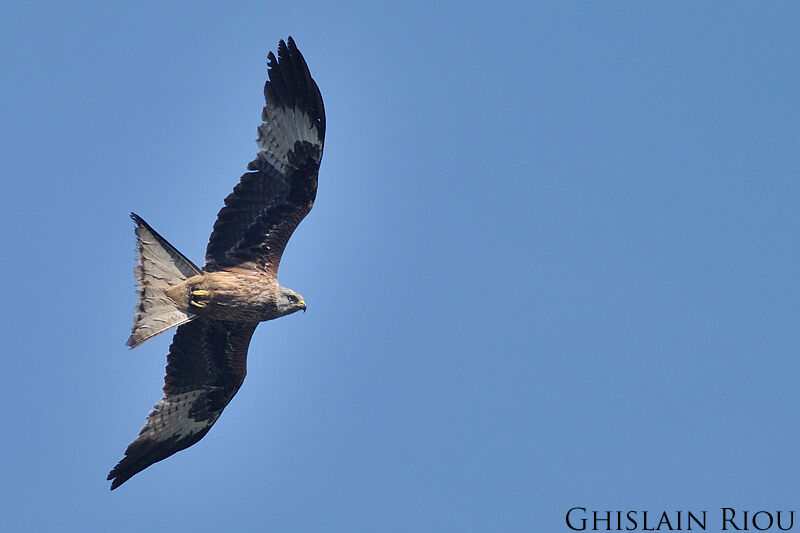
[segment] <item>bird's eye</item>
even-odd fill
[[[288,295],[288,298],[289,302],[295,303],[297,300],[297,298],[293,295]]]

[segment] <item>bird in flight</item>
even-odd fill
[[[257,136],[258,154],[227,198],[215,221],[206,252],[204,268],[197,267],[136,214],[130,214],[136,225],[138,298],[131,335],[126,344],[132,348],[171,328],[178,326],[169,350],[162,400],[155,404],[137,438],[126,449],[124,458],[108,473],[112,491],[143,469],[198,442],[210,429],[244,382],[249,342],[258,323],[307,309],[302,295],[277,283],[277,273],[282,253],[293,231],[310,211],[315,199],[326,126],[323,100],[304,59],[291,36],[287,42],[280,40],[277,59],[271,51],[268,56],[268,79],[264,88],[266,102]]]

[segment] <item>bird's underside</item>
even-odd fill
[[[139,435],[127,448],[124,457],[108,475],[112,490],[152,464],[196,443],[208,432],[244,381],[249,342],[258,323],[305,309],[305,302],[299,294],[278,284],[277,273],[281,255],[293,231],[310,210],[316,197],[318,171],[324,145],[325,115],[321,94],[291,36],[279,43],[277,59],[270,51],[268,77],[264,90],[266,101],[257,140],[259,151],[219,212],[207,248],[204,268],[198,268],[137,215],[131,214],[136,224],[138,263],[135,271],[138,283],[138,299],[132,332],[127,344],[132,348],[173,327],[178,326],[169,350],[162,400],[155,405]]]

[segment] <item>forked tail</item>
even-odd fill
[[[137,215],[131,212],[131,217],[136,224],[137,248],[137,266],[134,271],[138,282],[138,301],[135,311],[131,336],[126,343],[129,347],[134,348],[149,339],[166,330],[192,320],[195,316],[178,309],[173,300],[169,298],[165,291],[170,287],[200,273],[200,269],[170,244]]]

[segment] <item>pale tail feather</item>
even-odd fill
[[[154,230],[138,215],[131,213],[131,217],[136,224],[137,248],[137,265],[135,272],[138,283],[138,301],[135,311],[132,333],[126,344],[133,348],[164,331],[192,320],[195,316],[178,309],[165,292],[170,287],[200,273],[200,269],[178,251]]]

